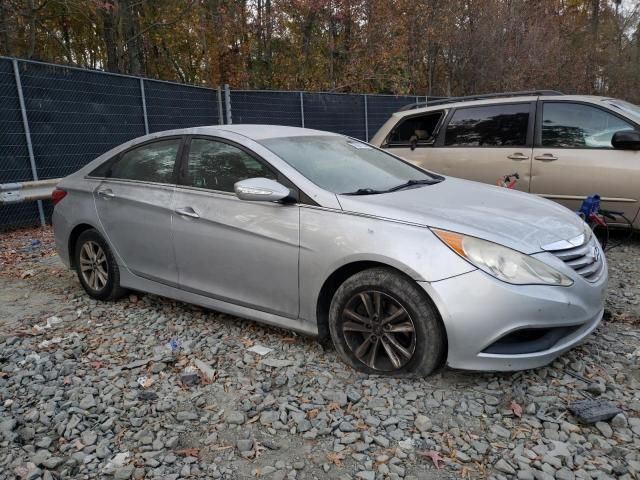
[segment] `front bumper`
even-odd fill
[[[479,270],[437,282],[420,282],[422,286],[432,299],[439,311],[446,329],[448,341],[447,366],[468,370],[509,371],[534,368],[546,365],[563,353],[578,344],[597,327],[603,316],[607,282],[607,270],[597,282],[591,283],[577,276],[570,287],[531,285],[512,285],[502,282]],[[542,349],[531,351],[535,341],[522,342],[522,351],[528,353],[518,353],[518,342],[509,346],[508,353],[487,353],[496,350],[496,343],[514,337],[524,340],[529,332],[551,332],[552,342],[538,342]]]

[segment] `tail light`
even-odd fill
[[[55,189],[52,193],[52,202],[54,206],[58,204],[67,194],[68,193],[64,190],[59,188],[55,188]]]

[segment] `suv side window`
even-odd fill
[[[122,153],[113,159],[106,162],[93,171],[90,175],[107,178],[133,180],[160,183],[175,183],[174,176],[175,161],[182,141],[179,137],[145,144]]]
[[[227,143],[210,139],[195,138],[191,140],[186,171],[186,177],[182,183],[194,187],[229,192],[234,192],[234,183],[248,178],[261,177],[277,180],[276,174],[262,163],[243,150]]]
[[[391,131],[387,140],[387,147],[405,147],[410,146],[413,141],[416,146],[422,146],[433,145],[435,131],[443,116],[443,111],[438,111],[421,115],[408,117],[400,121]]]
[[[462,108],[457,109],[454,113],[446,128],[444,146],[479,147],[526,146],[530,109],[530,103],[521,103],[519,104],[504,104]]]
[[[577,103],[555,102],[544,102],[543,109],[541,135],[541,143],[542,147],[559,148],[613,148],[611,142],[613,136],[616,132],[624,130],[634,130],[634,126],[618,117],[599,108]]]

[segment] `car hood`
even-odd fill
[[[584,232],[585,224],[575,213],[551,201],[529,194],[451,177],[447,177],[444,181],[434,185],[422,186],[384,194],[355,196],[337,195],[344,211],[414,224],[444,229],[478,237],[515,249],[528,254],[541,251],[544,245],[577,237]]]

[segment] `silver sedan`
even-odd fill
[[[53,221],[58,251],[66,264],[77,271],[80,283],[92,298],[114,301],[128,289],[149,292],[319,337],[329,335],[343,360],[360,371],[383,374],[426,375],[445,364],[461,369],[514,370],[545,365],[592,333],[602,318],[608,268],[599,244],[578,216],[561,206],[535,196],[430,173],[361,141],[332,133],[290,127],[255,125],[232,125],[167,131],[138,138],[109,151],[60,183],[54,194]]]

